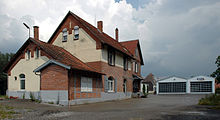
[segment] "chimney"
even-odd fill
[[[35,40],[39,40],[39,27],[37,26],[33,26],[34,30],[34,38]]]
[[[97,27],[102,33],[103,31],[103,22],[102,21],[98,21],[97,23]]]
[[[118,38],[118,28],[116,28],[115,31],[115,40],[118,41],[119,41]]]

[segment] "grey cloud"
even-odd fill
[[[171,13],[172,10],[175,11],[177,7],[169,7],[174,6],[179,3],[169,1],[169,2],[163,4],[159,10],[159,11],[151,20],[152,23],[147,26],[152,34],[151,37],[151,45],[145,45],[148,47],[147,51],[143,51],[145,58],[145,65],[143,68],[143,75],[146,75],[151,72],[159,76],[165,76],[174,74],[186,77],[193,75],[208,75],[216,69],[215,60],[218,55],[220,55],[220,33],[219,35],[220,27],[220,12],[218,11],[220,8],[220,3],[215,3],[203,4],[199,2],[193,3],[193,6],[188,4],[182,4],[183,7],[179,6],[178,8],[179,14],[165,14],[166,12]],[[165,53],[163,54],[159,54],[153,57],[150,56],[155,53]],[[144,36],[143,39],[147,39]]]

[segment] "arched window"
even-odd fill
[[[21,74],[19,75],[20,79],[20,89],[23,90],[25,89],[25,75],[23,74]]]
[[[63,37],[62,42],[66,42],[67,40],[67,28],[64,28],[62,32],[63,32]]]
[[[39,58],[39,49],[37,47],[35,50],[35,58]]]
[[[108,80],[108,92],[114,92],[114,78],[113,77],[109,77]]]

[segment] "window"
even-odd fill
[[[108,80],[108,92],[114,92],[114,79],[111,77],[109,77]]]
[[[67,40],[67,29],[65,27],[62,32],[63,32],[63,37],[62,42],[66,42]]]
[[[126,57],[124,57],[124,63],[123,61],[124,69],[124,70],[128,70],[128,58]]]
[[[137,62],[134,62],[133,65],[133,70],[136,74],[138,71],[138,66]]]
[[[108,49],[108,61],[109,65],[115,65],[115,51],[111,49]]]
[[[35,53],[35,57],[38,58],[39,58],[39,50],[40,49],[36,48]]]
[[[30,50],[27,50],[27,58],[25,59],[29,60],[30,58]]]
[[[92,92],[92,78],[86,77],[81,77],[81,92]]]
[[[20,79],[20,89],[23,90],[25,89],[25,75],[23,74],[21,74],[19,75]]]
[[[135,56],[138,57],[138,48],[136,48],[135,51]]]
[[[74,40],[80,39],[79,38],[79,26],[74,26]]]
[[[135,71],[137,74],[138,70],[138,65],[136,61],[135,63]]]

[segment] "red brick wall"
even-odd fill
[[[127,92],[132,92],[133,90],[133,80],[131,79],[132,77],[132,71],[128,70],[126,72],[123,68],[116,66],[111,66],[107,63],[99,61],[95,62],[90,62],[86,64],[90,65],[94,67],[96,66],[100,66],[98,68],[101,72],[106,74],[107,77],[113,76],[112,77],[117,79],[117,92],[123,92],[123,83],[125,78],[127,81]],[[102,76],[102,86],[104,86],[104,76]],[[102,88],[102,92],[104,92],[104,88]]]
[[[47,67],[41,71],[41,90],[68,90],[68,70],[65,69],[65,68],[55,65],[51,65]]]
[[[101,76],[91,73],[85,72],[75,71],[73,71],[69,74],[71,74],[69,80],[70,78],[69,91],[70,89],[69,95],[71,100],[75,99],[79,99],[96,98],[100,98],[101,96],[101,89],[103,88],[101,82],[102,82],[101,80]],[[81,76],[84,76],[92,78],[93,81],[92,84],[93,87],[92,92],[81,92]],[[74,88],[75,86],[75,90],[74,92]]]

